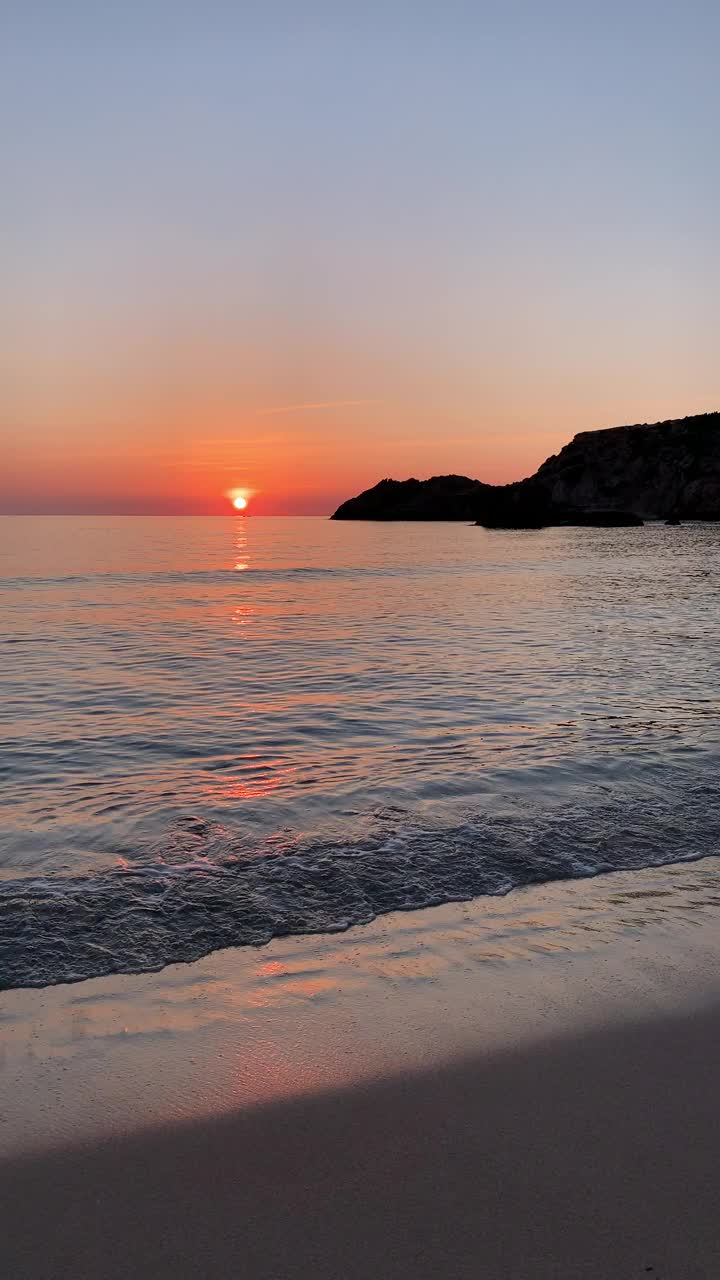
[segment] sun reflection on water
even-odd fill
[[[238,571],[248,570],[250,566],[248,558],[248,541],[245,523],[235,526],[233,544],[235,560],[234,568]]]

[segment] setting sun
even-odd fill
[[[247,506],[247,499],[241,496],[239,496],[233,499],[233,506],[239,511],[245,510]]]

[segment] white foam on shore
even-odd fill
[[[470,1052],[475,1054],[596,1025],[646,1017],[715,1000],[720,992],[720,859],[708,858],[698,863],[611,874],[597,879],[532,886],[506,896],[388,915],[341,936],[301,936],[277,940],[261,950],[245,948],[217,952],[191,965],[174,965],[157,974],[105,977],[70,986],[5,992],[0,995],[0,1104],[2,1153],[74,1143],[97,1135],[212,1114],[382,1075],[406,1072]]]

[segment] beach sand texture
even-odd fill
[[[231,951],[157,975],[109,979],[54,990],[5,993],[2,1013],[18,1038],[5,1063],[2,1108],[10,1136],[0,1168],[3,1272],[15,1280],[163,1280],[167,1277],[329,1278],[487,1277],[491,1280],[712,1280],[720,1274],[718,1053],[716,861],[703,863],[526,890],[499,902],[478,902],[389,917],[343,938],[296,938],[259,950]],[[62,1044],[57,1034],[80,1008],[90,1009],[87,1033]],[[40,1081],[57,1114],[31,1128]],[[178,1010],[173,1032],[158,1019],[172,989]],[[21,1050],[22,1026],[32,1038],[32,1053]],[[135,999],[137,1027],[127,1026]]]
[[[713,1280],[720,1272],[717,1064],[720,1017],[715,1012],[594,1034],[332,1093],[275,1104],[233,1115],[13,1162],[0,1175],[5,1273],[16,1278],[153,1278],[248,1276],[255,1280],[288,1277],[354,1278],[465,1277],[613,1280]]]

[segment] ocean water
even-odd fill
[[[321,519],[9,517],[0,520],[0,985],[7,987],[65,982],[107,973],[153,970],[230,945],[260,944],[285,933],[340,931],[386,911],[503,893],[523,884],[699,858],[719,852],[720,525],[492,532],[456,524],[354,524]]]

